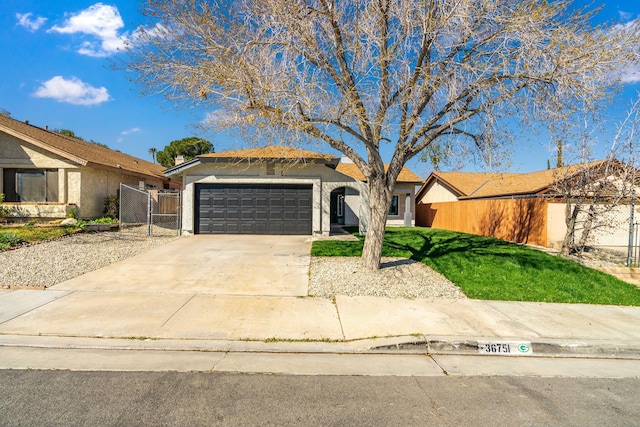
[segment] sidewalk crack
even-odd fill
[[[186,301],[161,325],[161,329],[162,328],[185,306],[194,298],[195,298],[196,294],[194,294]]]
[[[334,307],[335,305],[336,312],[338,319],[341,331],[342,337],[343,340],[346,341],[346,337],[344,331],[341,318],[340,313],[338,306],[336,297],[334,295],[333,301]]]

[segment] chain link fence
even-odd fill
[[[578,216],[576,223],[573,243],[577,244],[583,235],[584,229],[589,229],[587,238],[585,242],[585,250],[593,253],[594,257],[623,265],[638,267],[640,260],[640,245],[639,224],[640,216],[633,202],[616,206],[602,205],[594,206],[591,224],[589,226],[587,212],[581,212]]]
[[[181,216],[181,192],[173,190],[143,190],[124,184],[120,184],[120,202],[119,207],[120,228],[136,228],[149,235],[180,234]]]

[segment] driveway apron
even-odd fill
[[[161,247],[58,284],[51,288],[55,290],[140,293],[151,293],[155,294],[172,293],[255,296],[307,296],[310,255],[310,244],[307,236],[216,235],[196,235],[175,240]]]

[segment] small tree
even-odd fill
[[[640,95],[620,124],[609,149],[607,157],[603,161],[589,162],[595,139],[586,132],[577,148],[579,152],[578,164],[556,170],[554,192],[565,200],[565,221],[567,229],[563,241],[561,252],[564,256],[574,253],[581,253],[586,247],[593,232],[600,228],[608,228],[625,225],[613,223],[611,219],[612,213],[637,195],[636,189],[640,173],[636,167],[638,138],[636,132],[640,123]]]
[[[169,168],[175,164],[175,158],[180,155],[184,156],[185,161],[191,159],[198,155],[210,153],[214,151],[213,146],[210,142],[201,138],[193,137],[189,137],[173,141],[161,151],[157,151],[157,161],[164,167]]]

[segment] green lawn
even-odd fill
[[[462,233],[418,227],[408,228],[387,228],[382,256],[405,257],[425,263],[459,286],[469,298],[494,300],[603,304],[640,306],[640,289],[601,272],[587,268],[577,263],[523,246],[496,239]],[[312,256],[361,256],[363,239],[357,242],[325,240],[313,242]]]

